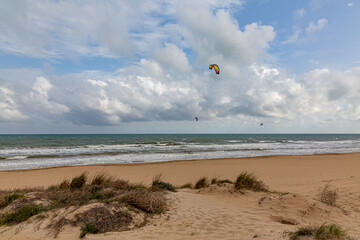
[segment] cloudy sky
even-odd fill
[[[294,1],[272,0],[160,0],[156,1],[138,0],[99,1],[95,0],[41,0],[37,1],[15,0],[2,0],[0,7],[0,133],[304,133],[360,133],[360,0],[314,0]],[[217,63],[221,70],[219,75],[209,70],[208,65]]]

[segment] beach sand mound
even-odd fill
[[[297,230],[300,226],[309,225],[320,225],[326,222],[341,223],[345,228],[354,227],[360,220],[338,207],[325,204],[312,197],[301,194],[287,193],[282,194],[269,192],[253,192],[248,190],[236,191],[231,183],[220,184],[214,184],[202,189],[182,189],[175,193],[166,193],[169,206],[167,212],[147,218],[145,212],[131,212],[117,203],[92,203],[78,207],[72,207],[57,209],[39,216],[32,217],[28,221],[12,227],[1,227],[0,239],[43,239],[56,237],[56,239],[79,239],[80,227],[91,221],[97,227],[102,226],[103,231],[98,234],[87,234],[85,239],[205,239],[289,239],[289,233]],[[298,239],[314,239],[306,236]]]

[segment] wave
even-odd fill
[[[6,157],[5,160],[20,160],[28,158],[30,156],[9,156],[11,157]]]

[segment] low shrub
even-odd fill
[[[307,236],[312,237],[316,239],[317,240],[345,240],[350,239],[347,235],[345,230],[342,229],[339,225],[335,224],[324,224],[318,227],[314,226],[312,226],[301,227],[295,232],[290,232],[289,234],[290,236],[290,240],[296,240],[301,239],[298,237]]]
[[[86,237],[84,236],[89,233],[91,234],[95,234],[99,232],[99,230],[96,226],[91,223],[90,223],[85,224],[81,229],[80,238]]]
[[[338,198],[338,193],[336,189],[331,189],[331,188],[328,184],[324,186],[324,187],[318,194],[319,201],[323,202],[324,203],[329,205],[334,206],[336,205],[336,201]]]
[[[234,185],[236,190],[246,189],[254,191],[262,191],[267,192],[268,190],[267,186],[261,181],[256,178],[252,173],[242,172],[237,178]]]
[[[0,225],[1,225],[8,224],[6,225],[16,224],[25,221],[31,217],[38,214],[44,210],[44,208],[42,205],[30,204],[24,204],[14,211],[16,212],[8,213],[4,214],[0,219]]]
[[[158,192],[153,192],[143,189],[137,189],[129,192],[121,199],[121,202],[125,202],[131,205],[148,213],[161,213],[165,211],[166,207],[166,200],[164,196],[160,193]]]
[[[71,180],[70,187],[71,190],[79,189],[83,187],[85,185],[86,181],[86,177],[85,173],[82,173],[82,174],[76,177],[75,177]]]
[[[198,189],[207,187],[209,185],[208,183],[208,179],[205,177],[200,178],[198,181],[197,181],[195,185],[195,189]]]

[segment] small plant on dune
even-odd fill
[[[235,182],[235,189],[241,190],[242,189],[246,189],[254,191],[262,191],[267,192],[268,190],[267,186],[261,181],[256,178],[252,173],[242,172],[237,178]]]
[[[319,201],[320,201],[327,204],[332,206],[336,206],[336,201],[338,198],[338,193],[336,189],[335,190],[330,188],[331,187],[327,184],[318,194]]]
[[[93,178],[91,182],[91,185],[105,185],[111,182],[112,178],[107,175],[103,173],[102,173],[100,174],[99,174],[94,177]]]
[[[4,207],[8,205],[12,202],[19,198],[25,197],[24,196],[24,195],[20,193],[14,192],[15,193],[11,193],[5,196],[4,197],[0,202],[0,208]]]
[[[205,177],[200,178],[198,181],[197,181],[195,185],[195,189],[197,189],[204,188],[208,186],[208,179]]]
[[[44,207],[42,205],[30,204],[25,204],[18,208],[15,212],[11,213],[7,213],[0,217],[0,225],[9,224],[14,224],[19,223],[25,221],[31,217],[38,214],[43,211],[44,211]]]
[[[182,189],[187,188],[191,189],[193,187],[191,183],[187,183],[183,185],[177,187],[177,189]]]
[[[165,197],[162,194],[158,192],[152,192],[145,189],[136,189],[138,190],[133,190],[124,195],[121,201],[129,204],[148,213],[161,213],[165,211],[167,206]]]
[[[339,225],[333,224],[329,224],[331,225],[323,225],[318,228],[316,232],[316,239],[321,240],[336,239],[340,239],[345,237],[346,235],[346,231],[342,229]]]
[[[218,184],[228,183],[232,184],[233,182],[231,180],[227,179],[220,179],[217,177],[215,177],[211,179],[211,184],[216,184],[220,185]]]
[[[290,237],[290,240],[296,240],[300,238],[298,237],[305,236],[312,236],[314,231],[316,231],[314,227],[308,226],[307,227],[303,227],[297,228],[299,229],[295,232],[291,232],[289,233]]]
[[[290,240],[296,240],[301,239],[298,237],[306,236],[310,237],[314,237],[317,240],[346,240],[350,239],[348,235],[347,237],[346,231],[342,229],[339,225],[335,224],[324,224],[319,227],[309,226],[305,227],[301,227],[295,232],[291,232],[289,233],[290,237]]]
[[[91,223],[90,223],[85,224],[81,229],[80,238],[86,237],[84,236],[89,233],[91,234],[95,234],[99,232],[99,230],[96,226]]]
[[[136,184],[132,184],[131,186],[131,190],[143,189],[147,189],[147,187],[142,183],[138,183]]]
[[[70,188],[70,182],[67,180],[65,180],[59,184],[58,188],[61,189],[61,190]]]
[[[86,181],[86,177],[85,173],[82,173],[82,174],[76,177],[75,177],[71,180],[70,187],[71,190],[74,190],[82,188],[85,185]]]
[[[153,178],[152,185],[152,189],[154,190],[161,189],[169,191],[176,192],[176,189],[172,184],[161,181],[162,174],[158,174]]]
[[[211,180],[211,184],[216,184],[218,181],[218,177],[213,177]]]

